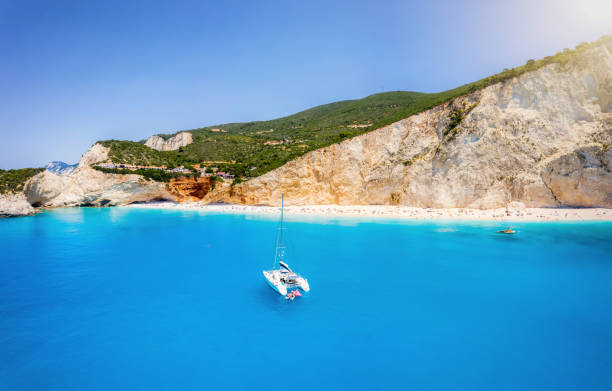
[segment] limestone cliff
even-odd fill
[[[24,192],[28,202],[35,206],[51,207],[68,206],[106,206],[127,204],[135,202],[144,202],[158,199],[175,200],[167,190],[165,184],[146,180],[137,175],[106,174],[91,168],[89,165],[108,160],[108,148],[96,143],[80,160],[78,168],[70,175],[59,176],[49,171],[44,171],[30,179],[24,187]]]
[[[374,131],[307,154],[261,176],[227,189],[213,191],[205,197],[205,202],[216,202],[279,205],[282,192],[288,204],[392,204],[425,207],[456,207],[487,208],[502,207],[513,201],[523,202],[529,207],[563,206],[612,207],[612,47],[602,45],[587,51],[565,65],[552,64],[510,80],[497,84]]]
[[[150,137],[146,140],[145,145],[153,149],[161,151],[166,151],[177,150],[181,147],[191,144],[193,141],[193,135],[189,132],[181,132],[166,140],[159,136],[155,135]]]
[[[109,159],[108,154],[109,156],[109,148],[103,146],[102,144],[96,143],[82,156],[78,164],[78,167],[86,167],[96,163],[104,162]]]

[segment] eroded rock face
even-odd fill
[[[161,151],[166,151],[177,150],[181,147],[191,144],[193,141],[193,135],[189,132],[181,132],[176,135],[166,140],[159,136],[155,135],[150,137],[146,140],[145,145],[151,148]]]
[[[97,142],[82,156],[79,162],[78,167],[86,167],[91,165],[97,163],[103,162],[108,160],[109,148],[105,147]]]
[[[81,159],[78,167],[72,174],[60,176],[48,171],[44,171],[31,178],[24,187],[24,194],[30,204],[43,207],[78,206],[84,205],[91,206],[104,206],[121,205],[136,202],[144,202],[158,199],[175,200],[167,190],[165,184],[146,180],[138,175],[107,174],[93,169],[88,165],[108,160],[108,148],[96,143]]]
[[[213,185],[209,178],[197,178],[197,180],[192,177],[187,177],[183,178],[176,178],[171,180],[168,186],[170,192],[178,202],[197,202],[204,198],[212,189]]]
[[[612,47],[602,46],[586,51],[580,58],[564,65],[552,64],[508,81],[490,86],[480,91],[374,131],[307,154],[273,171],[223,191],[213,191],[206,197],[205,202],[220,201],[234,203],[279,205],[282,192],[288,204],[333,204],[348,205],[383,204],[425,207],[451,207],[492,208],[503,207],[512,202],[520,202],[529,207],[542,207],[563,205],[612,207],[609,145],[612,145]],[[450,117],[455,110],[467,108],[477,104],[455,129],[449,129]]]
[[[545,182],[560,203],[571,206],[603,206],[612,205],[612,150],[602,148],[599,144],[586,147],[579,148],[570,153],[561,156],[550,162],[544,167],[543,178]]]
[[[0,217],[8,217],[27,216],[32,215],[36,213],[34,208],[30,204],[27,200],[23,193],[18,193],[16,194],[10,193],[6,194],[0,194]]]
[[[105,206],[122,205],[137,202],[144,202],[158,199],[173,200],[173,198],[168,192],[164,183],[148,181],[137,175],[106,174],[88,167],[79,167],[74,173],[68,176],[61,176],[45,171],[31,178],[26,184],[24,191],[29,203],[35,206],[48,207],[73,206]]]

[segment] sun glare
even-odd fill
[[[581,19],[582,24],[587,25],[594,23],[598,23],[610,21],[612,30],[612,1],[608,0],[584,0],[582,1],[571,1],[569,4],[576,17]]]

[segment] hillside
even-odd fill
[[[520,75],[502,83],[497,83],[373,131],[309,153],[263,175],[232,187],[213,191],[204,199],[205,203],[221,202],[235,204],[278,205],[284,193],[285,205],[396,205],[427,208],[466,208],[491,209],[516,205],[520,207],[612,207],[612,40],[582,52],[563,64],[555,63]]]
[[[4,170],[0,169],[0,194],[9,193],[19,192],[23,190],[24,183],[30,178],[44,170],[43,168],[26,168],[22,169],[18,169]]]
[[[110,148],[109,157],[113,162],[140,165],[172,166],[198,164],[213,161],[215,166],[239,176],[256,177],[272,170],[306,153],[382,127],[496,83],[503,82],[550,64],[565,64],[572,59],[576,58],[589,49],[612,41],[612,36],[606,36],[593,43],[582,43],[572,50],[567,49],[554,55],[535,61],[530,59],[526,64],[451,90],[437,93],[425,93],[400,91],[375,94],[362,99],[342,101],[316,107],[283,118],[267,121],[223,124],[188,130],[193,136],[193,143],[174,151],[158,151],[145,146],[143,142],[108,140],[100,143]],[[455,119],[460,122],[463,114],[458,112]],[[159,135],[165,140],[173,135]]]
[[[277,206],[284,192],[287,205],[394,205],[455,208],[499,208],[515,202],[531,207],[577,206],[584,207],[612,207],[612,38],[606,37],[593,44],[582,44],[577,47],[463,87],[437,94],[402,92],[379,94],[359,100],[338,102],[318,107],[287,117],[270,121],[222,125],[192,130],[190,144],[183,143],[173,135],[158,136],[150,146],[179,149],[161,151],[137,142],[109,141],[95,144],[82,158],[74,173],[62,177],[45,170],[27,182],[23,190],[30,204],[45,207],[82,205],[107,206],[170,199],[201,199],[203,203],[219,202]],[[172,181],[174,175],[199,174],[196,170],[161,170],[157,167],[117,167],[108,161],[139,166],[201,163],[251,177],[244,181],[220,181],[207,187],[190,180],[174,181],[177,186],[159,181]],[[226,168],[219,161],[236,162]]]

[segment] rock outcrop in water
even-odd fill
[[[27,216],[35,214],[36,212],[35,210],[27,200],[23,193],[18,193],[16,194],[10,193],[6,194],[0,194],[0,217]]]
[[[502,207],[513,201],[522,202],[529,207],[561,206],[612,207],[612,47],[604,45],[591,49],[565,65],[552,64],[502,83],[497,84],[374,131],[307,154],[275,170],[226,190],[210,192],[205,201],[234,203],[279,205],[282,192],[289,204],[333,204],[348,205],[383,204],[425,207],[452,207],[491,208]]]
[[[189,132],[180,132],[174,136],[169,138],[165,141],[162,137],[155,135],[150,137],[146,140],[145,145],[153,149],[161,151],[168,151],[177,150],[181,147],[191,144],[193,141],[193,135]]]

